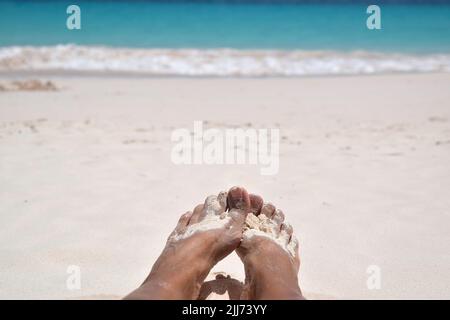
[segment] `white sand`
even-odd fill
[[[179,216],[199,203],[208,195],[235,185],[242,185],[282,208],[300,240],[301,252],[301,285],[308,298],[450,298],[450,74],[395,75],[291,79],[158,79],[107,77],[42,77],[63,89],[56,92],[0,91],[0,298],[111,298],[123,296],[140,284],[162,249]],[[211,127],[226,128],[250,123],[255,128],[278,127],[282,136],[279,174],[263,177],[256,165],[173,165],[170,159],[172,129],[183,127],[192,130],[193,120],[208,120]],[[243,268],[234,252],[213,270],[225,271],[243,281]],[[67,290],[67,269],[71,264],[81,267],[81,290]],[[368,290],[366,269],[372,265],[380,266],[381,290]],[[0,76],[0,83],[10,82],[12,77]]]
[[[249,213],[246,218],[243,235],[242,237],[241,246],[245,246],[245,241],[249,240],[250,242],[253,237],[264,237],[270,239],[278,245],[284,250],[292,257],[297,257],[298,240],[296,238],[295,234],[288,234],[284,229],[280,231],[280,225],[276,223],[273,219],[268,218],[265,214],[262,213],[257,216],[252,213]],[[291,227],[287,221],[284,225],[288,225],[292,231],[292,225]]]

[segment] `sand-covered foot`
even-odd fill
[[[168,238],[166,246],[158,259],[155,263],[149,275],[143,284],[125,298],[132,299],[194,299],[198,297],[201,285],[211,269],[215,264],[236,249],[240,242],[246,215],[250,206],[250,199],[246,189],[235,187],[226,192],[222,192],[218,195],[209,196],[203,204],[197,206],[192,212],[188,212],[181,216],[175,229]]]
[[[282,211],[275,208],[271,203],[263,204],[262,198],[254,195],[250,195],[253,213],[248,214],[245,222],[242,241],[237,251],[238,254],[244,264],[246,276],[245,285],[240,299],[266,299],[270,300],[279,299],[303,299],[302,293],[298,284],[298,274],[300,263],[298,251],[298,241],[293,234],[293,229],[288,223],[284,222],[284,215]]]

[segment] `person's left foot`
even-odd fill
[[[217,196],[209,196],[203,204],[196,207],[193,212],[188,212],[181,216],[175,229],[170,236],[162,253],[154,265],[148,277],[140,287],[128,295],[125,299],[197,299],[201,285],[211,269],[215,264],[236,249],[240,242],[246,216],[251,207],[250,198],[246,190],[239,187],[233,187],[228,192],[222,192]]]

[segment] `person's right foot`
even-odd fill
[[[292,226],[284,222],[284,214],[270,203],[264,204],[261,197],[254,195],[250,195],[252,213],[248,214],[245,224],[242,240],[240,246],[236,250],[244,265],[246,277],[244,289],[242,293],[241,299],[264,299],[268,300],[283,299],[289,300],[294,299],[304,299],[298,284],[298,274],[300,263],[298,251],[298,241],[293,234]]]

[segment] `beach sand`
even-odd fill
[[[207,78],[152,78],[114,75],[98,76],[29,74],[25,78],[40,79],[45,84],[32,91],[27,85],[11,85],[12,81],[24,79],[24,75],[4,74],[0,76],[0,175],[0,299],[53,299],[120,298],[135,288],[143,281],[162,249],[179,216],[205,200],[207,195],[240,185],[272,202],[282,209],[300,240],[301,250],[300,284],[307,298],[340,299],[350,298],[387,299],[450,298],[450,74],[408,74],[338,77],[229,79]],[[279,128],[281,136],[279,173],[264,177],[257,165],[175,165],[171,160],[171,132],[178,128],[192,129],[195,120],[203,120],[207,127],[223,129],[236,126],[247,128]],[[225,272],[237,283],[243,280],[245,270],[234,252],[214,268],[212,272]],[[78,266],[81,272],[81,289],[67,288],[69,266]],[[380,271],[380,289],[368,289],[370,265]]]

